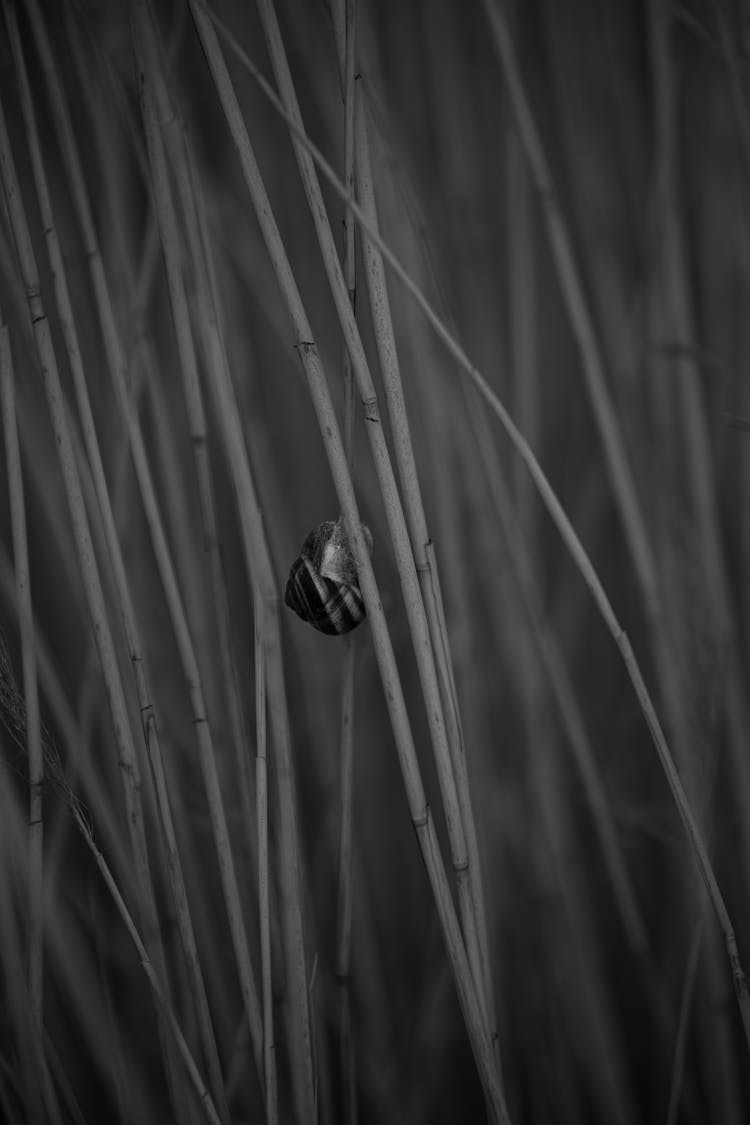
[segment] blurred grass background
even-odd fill
[[[645,673],[745,957],[750,939],[749,441],[750,25],[743,2],[503,4],[525,100],[552,180],[541,197],[488,13],[482,5],[357,0],[356,71],[366,105],[380,233],[515,418],[593,561]],[[628,675],[577,570],[504,433],[397,278],[388,281],[416,465],[438,560],[480,850],[503,1086],[512,1122],[744,1122],[750,1114],[749,1058],[721,940]],[[161,252],[160,227],[136,67],[138,7],[86,0],[5,4],[0,43],[0,96],[62,388],[140,779],[143,831],[163,961],[156,971],[222,1121],[261,1121],[271,1111],[250,1043],[209,804],[196,743],[195,711],[131,457],[133,433],[108,373],[107,344],[40,44],[45,31],[78,148],[124,363],[129,407],[140,429],[197,663],[253,972],[261,978],[255,772],[259,660],[231,453],[201,349],[198,265],[179,203],[177,255],[205,398],[205,441],[191,430],[175,301]],[[145,938],[149,927],[111,711],[32,330],[34,318],[6,197],[0,222],[0,305],[12,355],[42,718],[62,760],[65,784],[43,789],[43,890],[28,894],[34,865],[25,734],[34,735],[23,652],[11,489],[0,488],[0,621],[30,722],[4,733],[0,821],[0,1117],[15,1121],[200,1121],[202,1112],[155,1007],[137,952],[70,811],[72,793]],[[316,1113],[321,1121],[444,1123],[485,1119],[485,1103],[404,792],[368,625],[356,633],[350,1006],[355,1102],[346,1102],[336,976],[341,698],[346,642],[316,634],[281,606],[281,635],[299,837],[299,884]],[[308,531],[340,510],[289,321],[188,4],[152,2],[155,62],[177,117],[161,118],[173,197],[183,201],[169,128],[184,129],[214,282],[218,316],[277,593]],[[255,5],[212,3],[231,36],[219,38],[341,422],[344,414],[343,341],[286,126],[232,48],[232,39],[275,84]],[[182,942],[117,585],[83,429],[29,143],[12,27],[18,26],[104,476],[133,602],[220,1072],[214,1081]],[[354,478],[430,805],[448,856],[441,797],[387,522],[356,398]],[[307,134],[343,178],[345,119],[333,12],[323,1],[278,4],[277,12]],[[295,1084],[300,1013],[281,936],[285,879],[274,746],[269,746],[270,922],[279,1120],[312,1120]],[[232,711],[194,450],[210,467],[240,711]],[[356,314],[373,373],[379,368],[359,255]],[[632,491],[630,523],[615,481],[607,426],[614,429]],[[324,180],[327,215],[340,246],[345,206]],[[559,229],[577,275],[561,268]],[[607,398],[596,408],[592,368]]]

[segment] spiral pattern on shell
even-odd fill
[[[349,632],[362,622],[366,614],[364,603],[356,577],[356,568],[343,528],[342,520],[323,522],[308,535],[297,558],[291,568],[285,591],[285,603],[303,620],[327,635],[341,635]],[[365,529],[368,543],[372,544],[369,530]]]

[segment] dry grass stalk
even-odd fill
[[[340,806],[336,943],[336,976],[338,987],[338,1014],[340,1093],[340,1111],[343,1119],[357,1125],[358,1109],[356,1090],[356,1051],[353,1030],[352,1005],[352,927],[354,884],[353,874],[354,772],[355,667],[358,634],[352,632],[344,638],[345,650],[341,684],[340,755]],[[344,179],[350,194],[354,194],[355,160],[355,76],[356,0],[338,0],[332,8],[344,107]],[[351,357],[344,347],[343,364],[344,398],[344,445],[351,475],[354,476],[355,386]],[[350,209],[345,208],[343,253],[344,275],[352,309],[356,310],[357,273],[356,268],[356,228]]]
[[[0,406],[3,422],[8,488],[11,510],[19,623],[21,638],[29,783],[28,833],[28,985],[32,1065],[29,1069],[31,1076],[28,1092],[29,1118],[33,1125],[43,1121],[42,1095],[45,1079],[43,999],[44,983],[44,896],[43,841],[44,837],[43,804],[44,770],[34,636],[23,479],[16,416],[13,367],[8,326],[0,319]]]
[[[376,262],[391,299],[358,300],[357,328],[373,373],[382,365],[389,415],[383,419],[426,613],[454,782],[466,744],[474,810],[455,800],[471,865],[461,901],[473,911],[472,812],[481,844],[507,1106],[515,1120],[577,1122],[592,1114],[629,1125],[646,1115],[744,1120],[743,1036],[714,923],[692,949],[697,879],[673,810],[681,789],[711,853],[713,907],[742,933],[747,790],[740,755],[750,719],[734,687],[745,673],[746,475],[743,296],[747,283],[741,24],[730,10],[694,16],[656,4],[645,22],[615,2],[601,10],[503,5],[553,198],[536,207],[534,177],[515,127],[484,11],[358,3],[357,63],[377,211],[352,198],[352,59],[342,2],[329,13],[276,4],[302,113],[295,122],[266,83],[273,110],[237,66],[236,89],[316,344],[298,365],[289,334],[290,293],[280,290],[223,127],[222,109],[188,8],[149,1],[139,43],[151,106],[139,112],[127,8],[45,10],[46,44],[37,0],[29,0],[8,40],[14,59],[0,79],[14,149],[70,422],[70,441],[111,631],[126,691],[175,1017],[205,1078],[189,1083],[165,1014],[163,1025],[191,1122],[207,1086],[219,1116],[274,1118],[436,1123],[481,1115],[481,1053],[496,1019],[483,1004],[481,948],[460,929],[445,868],[444,820],[427,816],[439,792],[412,645],[372,463],[358,466],[356,494],[377,541],[374,559],[392,650],[374,649],[383,624],[357,632],[356,768],[353,761],[353,670],[344,640],[323,640],[279,609],[278,594],[302,528],[332,514],[331,464],[344,512],[352,469],[353,381],[328,383],[342,437],[322,396],[311,409],[306,382],[335,372],[342,338],[287,132],[316,159],[328,215],[346,212],[340,305],[353,306],[352,221],[360,223],[363,265]],[[156,1021],[143,1022],[152,996],[119,913],[66,806],[45,796],[44,1091],[49,1120],[83,1122],[104,1103],[118,1121],[172,1117]],[[66,757],[66,778],[43,744],[48,793],[85,800],[108,866],[130,910],[140,896],[101,674],[42,381],[25,288],[5,227],[0,298],[14,345],[16,430],[23,464],[40,692]],[[20,1063],[31,1058],[26,977],[29,859],[26,717],[9,700],[2,808],[0,963],[8,1001],[0,1073],[0,1113],[15,1123],[33,1111]],[[256,1076],[181,659],[161,581],[171,568],[205,696],[250,950],[262,981],[260,1084]],[[605,441],[580,373],[589,332],[662,597],[656,616],[637,568]],[[649,705],[622,626],[655,680],[680,771],[671,798],[641,716]],[[219,1060],[212,1074],[185,942],[173,856],[183,868]],[[0,504],[0,604],[18,637],[9,493]],[[413,504],[400,424],[406,408],[433,544]],[[263,30],[253,8],[227,2],[240,42],[259,45]],[[20,38],[39,88],[39,126],[25,92]],[[409,716],[393,755],[377,662],[392,713]],[[226,586],[205,546],[220,541]],[[302,117],[332,165],[322,164],[302,126]],[[538,491],[557,524],[539,521]],[[675,134],[677,105],[692,127]]]
[[[377,656],[400,757],[413,820],[418,832],[457,981],[457,985],[480,1073],[498,1120],[508,1117],[497,1081],[489,1043],[449,895],[432,823],[419,776],[405,703],[398,679],[392,649],[357,508],[341,439],[312,334],[272,213],[212,23],[197,3],[192,10],[240,158],[247,185],[258,215],[266,245],[289,308],[299,352],[304,367],[346,525],[348,538],[357,562],[360,584],[368,612]],[[393,480],[389,464],[381,459],[386,450],[378,444],[378,467]],[[368,397],[365,416],[377,423],[374,398]],[[388,490],[388,503],[400,509],[394,487]],[[359,339],[355,326],[347,342],[351,349]],[[345,295],[349,314],[344,314],[349,327],[351,308]],[[401,540],[401,561],[408,567]],[[421,601],[417,584],[416,602]]]
[[[58,240],[33,111],[32,100],[19,39],[15,29],[12,37],[28,132],[33,148],[36,184],[54,273],[57,302],[74,383],[88,457],[92,469],[98,504],[110,558],[113,566],[120,608],[138,693],[144,743],[148,752],[176,911],[201,1035],[211,1077],[214,1099],[221,1108],[224,1121],[228,1119],[218,1055],[187,897],[177,844],[158,736],[155,712],[146,676],[142,643],[112,510],[88,392],[65,267]]]
[[[440,693],[447,726],[455,791],[467,847],[469,887],[473,920],[465,929],[480,1001],[485,1007],[491,1038],[497,1039],[491,967],[487,945],[487,927],[476,830],[471,804],[467,767],[448,637],[433,541],[428,531],[412,444],[400,373],[382,256],[373,243],[363,236],[363,249],[373,325],[384,382],[397,462],[413,551],[426,612],[434,656],[440,680]],[[364,94],[360,83],[357,99],[357,179],[358,198],[373,230],[378,229],[366,114],[364,110]]]
[[[91,854],[138,953],[156,1001],[159,1005],[208,1121],[213,1125],[222,1125],[208,1090],[203,1081],[147,949],[107,862],[95,842],[92,825],[85,810],[73,792],[66,778],[57,748],[50,734],[40,725],[40,737],[43,743],[48,776],[54,783],[55,791],[64,801],[76,827]],[[25,744],[28,719],[25,702],[18,689],[4,638],[0,633],[0,720],[16,741]]]
[[[262,614],[257,614],[255,621],[255,691],[256,717],[256,808],[258,843],[259,922],[260,929],[263,1012],[263,1048],[265,1100],[268,1125],[275,1125],[279,1120],[276,1069],[276,1050],[274,1033],[272,979],[270,890],[268,814],[266,693],[265,659]],[[260,597],[256,594],[256,605],[262,604]]]
[[[487,997],[491,994],[486,942],[480,939],[481,893],[475,893],[479,883],[477,848],[470,853],[467,844],[467,819],[471,820],[467,781],[458,737],[459,727],[451,708],[453,739],[449,741],[443,703],[452,704],[454,696],[445,658],[445,637],[431,637],[414,555],[383,432],[375,390],[337,256],[312,158],[295,137],[294,143],[300,174],[305,188],[329,282],[359,388],[381,492],[383,496],[423,692],[448,829],[463,926],[474,977],[476,995],[490,1041],[495,1041],[487,1012]],[[284,103],[298,128],[302,128],[301,116],[273,5],[269,0],[260,0],[259,8],[269,50]],[[404,434],[405,414],[397,401],[399,381],[391,378],[390,385],[397,430],[402,435],[401,448],[408,443],[408,431]],[[408,480],[416,480],[412,458],[404,465]],[[443,679],[439,682],[437,653],[443,654]],[[429,539],[425,528],[420,540],[420,558]],[[357,135],[361,145],[365,127],[360,117]],[[432,616],[437,631],[438,610]],[[457,785],[457,777],[463,777],[463,785]],[[430,588],[433,604],[435,587]]]
[[[139,882],[140,907],[146,936],[156,970],[165,980],[165,960],[160,936],[139,792],[140,779],[124,689],[119,672],[113,639],[77,470],[50,328],[41,299],[38,273],[26,217],[20,194],[4,116],[0,108],[0,152],[4,185],[21,272],[24,278],[39,365],[42,372],[49,412],[56,435],[58,452],[78,554],[78,558],[110,706],[117,745],[132,848]],[[166,1030],[160,1018],[160,1033],[175,1103],[179,1105]]]
[[[310,1057],[307,985],[305,978],[292,772],[283,677],[281,666],[277,603],[262,523],[253,518],[258,509],[238,421],[239,416],[229,376],[226,358],[218,331],[216,305],[211,278],[210,257],[201,229],[199,210],[195,198],[188,151],[180,134],[176,134],[170,151],[177,171],[197,287],[199,333],[209,374],[210,386],[217,399],[217,410],[227,435],[228,457],[237,492],[250,588],[263,599],[255,605],[255,613],[263,616],[262,628],[266,641],[266,666],[271,707],[278,726],[274,728],[281,830],[281,862],[284,885],[282,906],[288,977],[291,987],[291,1005],[288,1010],[293,1059],[294,1088],[299,1107],[306,1105],[302,1116],[312,1113],[312,1069]],[[159,101],[164,108],[167,104],[167,89],[159,85]],[[152,69],[153,78],[158,82],[158,70]]]
[[[529,445],[513,421],[504,405],[434,311],[421,291],[377,232],[372,228],[362,210],[349,199],[338,177],[244,52],[234,47],[264,93],[287,123],[297,142],[305,147],[332,186],[350,205],[358,221],[417,303],[447,349],[473,383],[502,425],[518,454],[526,466],[550,515],[585,582],[618,648],[645,719],[678,812],[723,933],[733,981],[747,1040],[750,1048],[750,997],[736,942],[736,936],[700,833],[694,818],[651,697],[629,640],[618,620],[600,579],[556,494]],[[664,631],[657,629],[657,644],[664,645]],[[665,655],[659,666],[662,670],[670,665]]]
[[[158,552],[166,595],[185,676],[189,688],[193,717],[222,883],[245,1007],[258,1073],[262,1075],[262,1035],[259,998],[243,918],[239,889],[198,663],[185,613],[165,543],[163,551]],[[202,407],[184,289],[176,259],[178,235],[167,179],[166,164],[149,84],[154,60],[147,56],[151,49],[145,5],[139,4],[134,9],[142,108],[170,291],[170,296],[181,353],[181,369],[187,382],[188,411],[192,413],[194,447],[199,448],[202,512],[214,527],[216,522],[207,513],[212,509],[211,486],[206,476],[207,467]]]

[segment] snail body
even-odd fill
[[[292,565],[285,591],[285,602],[300,618],[327,635],[341,635],[349,632],[362,622],[366,614],[363,598],[358,584],[356,567],[340,517],[338,521],[326,521],[317,526],[305,539],[299,556]],[[371,548],[371,538],[368,528],[363,529]]]

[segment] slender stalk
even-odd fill
[[[341,685],[340,728],[340,805],[336,947],[336,978],[338,990],[340,1111],[343,1120],[356,1125],[358,1118],[356,1087],[356,1061],[352,1021],[352,976],[353,840],[355,666],[358,634],[353,632],[346,636]],[[343,82],[344,114],[344,178],[349,194],[354,194],[354,177],[356,0],[339,0],[333,7],[339,69]],[[350,352],[345,346],[343,360],[344,402],[344,445],[350,472],[354,476],[355,385]],[[345,281],[352,309],[356,311],[356,229],[351,209],[345,208],[343,257]]]
[[[444,792],[445,811],[454,850],[454,864],[461,884],[466,868],[465,844],[455,794],[452,790],[450,760],[432,651],[422,598],[402,507],[381,424],[376,394],[336,251],[313,163],[308,153],[295,136],[293,140],[301,176],[308,198],[324,263],[362,399],[367,428],[395,551],[427,709],[429,723]],[[272,0],[257,0],[273,66],[288,112],[301,129],[301,117]],[[302,333],[299,337],[303,344],[311,336]]]
[[[676,103],[676,80],[670,46],[672,12],[669,4],[655,4],[650,13],[652,67],[657,106],[657,178],[660,189],[657,200],[660,247],[664,273],[662,304],[658,325],[659,334],[678,343],[678,353],[671,367],[686,452],[680,472],[687,483],[691,501],[691,520],[696,532],[693,538],[699,553],[714,649],[724,659],[724,697],[735,786],[744,806],[750,796],[750,766],[746,742],[750,721],[747,686],[744,678],[722,538],[712,450],[702,398],[697,353],[695,322],[688,283],[689,259],[685,236],[680,170],[679,127]],[[738,819],[746,862],[750,859],[750,824],[745,816]],[[722,40],[726,38],[725,24],[719,13]]]
[[[422,785],[404,699],[369,554],[369,550],[363,534],[339,428],[307,317],[281,240],[212,23],[197,2],[192,4],[193,14],[241,162],[243,172],[261,227],[262,233],[294,326],[297,348],[305,373],[355,559],[397,746],[412,817],[428,871],[456,981],[459,997],[481,1078],[496,1119],[505,1123],[508,1119],[483,1018],[465,952]],[[374,402],[367,403],[365,419],[378,423]]]
[[[0,161],[5,192],[20,267],[26,290],[35,345],[56,442],[82,579],[104,679],[117,743],[120,773],[139,888],[139,903],[156,970],[164,976],[164,959],[150,869],[140,793],[140,776],[124,690],[117,661],[115,647],[75,460],[63,393],[49,325],[42,302],[38,272],[9,142],[4,113],[0,105]],[[175,1110],[180,1104],[174,1079],[169,1046],[163,1021],[157,1011],[160,1034]]]
[[[94,840],[93,829],[81,804],[72,790],[65,776],[56,746],[45,730],[43,734],[45,756],[50,777],[54,780],[57,794],[61,796],[99,871],[135,946],[155,999],[169,1028],[202,1108],[211,1125],[222,1125],[211,1098],[199,1072],[172,1008],[171,1003],[110,868]],[[24,699],[19,694],[12,668],[2,645],[0,646],[0,718],[7,723],[10,712],[14,726],[25,732],[28,721]]]
[[[338,992],[340,1103],[343,1120],[356,1125],[358,1118],[356,1091],[356,1060],[352,1021],[352,920],[354,887],[352,858],[354,845],[353,825],[354,821],[353,801],[354,779],[354,680],[356,643],[352,635],[348,640],[344,656],[341,685],[340,732],[340,812],[338,862],[338,885],[336,943],[336,977]]]
[[[230,727],[241,779],[246,773],[247,745],[232,638],[231,617],[219,536],[214,487],[210,465],[207,426],[188,305],[189,281],[183,264],[182,239],[169,186],[164,156],[160,150],[159,130],[165,147],[171,150],[182,198],[187,201],[185,212],[191,215],[196,208],[189,198],[189,181],[185,180],[186,152],[181,122],[172,106],[160,61],[159,46],[151,19],[143,17],[142,24],[144,62],[148,60],[148,85],[152,107],[150,113],[158,120],[160,128],[148,130],[150,160],[160,220],[159,231],[163,247],[177,337],[178,349],[197,477],[204,550],[208,559],[216,624],[218,633],[222,684],[226,700]],[[195,224],[188,240],[195,261],[196,241]],[[245,795],[247,788],[246,777],[240,791]],[[200,279],[194,285],[205,284]]]
[[[105,965],[105,934],[99,923],[97,907],[93,893],[90,892],[90,913],[93,923],[92,927],[95,937],[99,983],[103,998],[103,1003],[106,1014],[107,1030],[104,1049],[108,1057],[113,1081],[118,1119],[121,1125],[126,1125],[131,1094],[129,1090],[128,1075],[128,1061],[124,1048],[124,1040],[116,1018],[116,1010],[112,986]]]
[[[83,738],[76,720],[72,712],[49,650],[49,646],[36,626],[35,635],[36,657],[40,685],[52,718],[66,748],[68,776],[80,775],[88,803],[97,810],[106,836],[107,848],[114,866],[128,876],[130,872],[127,856],[127,846],[123,844],[117,829],[117,810],[113,809],[112,799],[105,790],[92,761],[82,757]],[[15,578],[10,559],[5,550],[0,550],[0,592],[11,621],[19,609],[15,594]],[[53,860],[48,849],[47,864],[48,876],[54,873]]]
[[[139,959],[155,997],[170,1028],[191,1083],[207,1120],[213,1125],[223,1124],[196,1064],[143,941],[104,857],[96,845],[90,827],[77,806],[73,806],[72,813],[76,824],[91,854],[138,953]]]
[[[9,331],[0,316],[0,408],[2,413],[8,487],[11,515],[19,622],[21,639],[24,694],[27,717],[27,747],[29,767],[28,848],[28,978],[30,1037],[33,1061],[30,1071],[34,1076],[28,1092],[29,1119],[33,1125],[43,1122],[44,1053],[43,992],[44,988],[43,805],[44,768],[35,651],[23,478],[17,428],[13,370]]]
[[[300,1121],[316,1113],[309,1015],[309,1001],[302,919],[300,867],[292,743],[284,674],[278,596],[266,531],[242,431],[241,414],[217,320],[218,302],[204,208],[196,207],[200,197],[188,163],[185,183],[192,187],[184,198],[187,216],[194,215],[197,231],[188,223],[199,287],[201,341],[216,411],[235,492],[249,590],[262,600],[254,602],[254,614],[262,615],[269,714],[277,784],[282,918],[286,975],[290,1001],[286,1008],[293,1069],[293,1087]]]
[[[487,926],[479,858],[478,839],[472,811],[465,751],[447,630],[433,541],[428,530],[413,450],[401,378],[382,255],[376,246],[363,235],[365,271],[376,343],[383,376],[392,434],[413,551],[426,612],[432,645],[440,681],[440,691],[447,727],[454,781],[467,848],[470,898],[474,922],[466,931],[479,997],[486,1008],[491,1037],[497,1039],[493,984],[487,938]],[[367,122],[361,85],[357,94],[357,186],[360,203],[372,229],[378,229]]]
[[[732,794],[740,809],[750,797],[750,766],[746,749],[750,716],[742,657],[737,644],[717,507],[714,458],[704,418],[706,411],[696,353],[696,330],[686,277],[692,267],[683,233],[681,178],[682,156],[677,108],[677,79],[673,58],[673,16],[670,5],[660,2],[649,7],[648,36],[650,71],[654,99],[653,190],[654,246],[652,256],[651,322],[656,345],[674,345],[673,354],[656,352],[651,367],[662,423],[675,432],[678,441],[672,442],[674,482],[664,498],[664,509],[673,516],[676,496],[682,499],[684,517],[691,529],[689,550],[701,572],[700,590],[681,591],[681,584],[669,584],[669,595],[676,604],[675,634],[690,638],[683,656],[686,701],[705,674],[700,654],[704,646],[692,644],[696,621],[706,622],[706,638],[715,662],[719,703],[717,723],[725,716]],[[717,1002],[697,1025],[704,1042],[720,1061],[715,1072],[724,1092],[715,1102],[728,1121],[740,1119],[736,1109],[739,1078],[734,1054],[729,1047],[733,1034],[731,1010]],[[696,773],[694,753],[683,764],[687,791],[698,807],[704,832],[709,833],[718,809],[712,809],[704,777]],[[719,948],[713,930],[708,930],[701,970],[705,985],[712,994],[722,990]],[[738,818],[739,852],[745,859],[736,865],[745,872],[750,858],[750,827],[745,816]],[[679,555],[667,537],[664,554]]]
[[[722,929],[746,1037],[750,1049],[750,998],[736,943],[736,937],[703,842],[702,836],[693,815],[653,703],[631,645],[616,616],[596,571],[558,498],[529,445],[499,398],[433,309],[420,289],[367,219],[362,209],[348,198],[345,187],[320,152],[307,137],[244,51],[225,33],[232,48],[299,141],[311,155],[327,180],[342,198],[346,199],[361,226],[414,299],[446,348],[475,386],[499,421],[528,471],[564,543],[586,584],[623,660],[651,736],[700,873],[708,891],[717,918]],[[192,0],[197,6],[202,0]]]
[[[273,1012],[270,907],[267,768],[266,680],[262,612],[256,613],[254,634],[255,654],[256,761],[256,813],[258,840],[258,872],[262,994],[263,1000],[263,1035],[266,1114],[268,1125],[275,1125],[278,1121],[278,1109]],[[255,606],[262,606],[262,599],[256,593]]]
[[[203,1047],[206,1056],[215,1101],[226,1123],[229,1116],[223,1089],[223,1081],[177,844],[158,735],[155,710],[147,680],[141,638],[118,537],[87,388],[77,330],[67,280],[67,276],[55,225],[26,69],[17,28],[12,20],[10,28],[26,126],[32,149],[32,162],[42,218],[52,265],[55,291],[68,358],[73,376],[79,413],[108,552],[112,563],[118,600],[137,688],[144,743],[148,754],[179,928]]]
[[[462,767],[455,737],[456,754],[452,756],[443,707],[443,699],[426,611],[406,522],[381,422],[375,389],[342,274],[313,161],[304,146],[294,136],[293,141],[299,169],[310,207],[328,279],[362,399],[370,442],[381,491],[383,496],[423,693],[449,836],[463,926],[475,980],[477,998],[491,1037],[486,1009],[488,972],[478,932],[479,918],[474,895],[464,819],[468,800],[468,783],[461,787],[467,800],[461,801],[454,771]],[[284,104],[298,126],[302,129],[301,116],[272,0],[257,0],[270,55]],[[443,693],[452,698],[448,681]],[[426,530],[422,543],[428,540]]]
[[[561,287],[583,358],[583,373],[605,449],[607,466],[626,530],[634,564],[646,596],[650,613],[658,603],[657,576],[631,473],[608,389],[604,377],[604,363],[586,303],[582,284],[548,164],[521,81],[505,16],[496,0],[483,0],[493,39],[502,63],[520,133],[541,201],[555,261],[561,281]]]
[[[170,144],[168,135],[168,153],[180,189],[195,279],[194,314],[198,327],[201,352],[211,395],[214,391],[215,372],[221,369],[222,377],[232,384],[222,328],[224,319],[215,267],[213,247],[207,221],[205,187],[198,174],[187,136],[181,129],[178,143]],[[230,704],[230,722],[236,739],[237,770],[249,852],[253,863],[257,867],[257,828],[255,821],[256,800],[253,792],[247,734],[240,699],[240,687],[238,682],[231,687],[228,695],[236,700]],[[258,612],[255,597],[262,597],[262,591],[255,577],[256,571],[248,566],[247,580],[253,599],[253,613]],[[272,949],[281,948],[276,912],[271,911]],[[237,727],[231,716],[236,707],[239,711]],[[283,507],[279,498],[271,505],[276,511]],[[237,663],[233,661],[233,673],[238,677]],[[239,403],[235,402],[235,409],[240,417]],[[267,667],[264,673],[268,677]]]
[[[540,662],[546,675],[582,781],[623,927],[635,955],[646,956],[648,947],[644,921],[614,826],[600,771],[565,660],[544,610],[539,584],[534,575],[533,556],[523,534],[519,518],[515,513],[494,447],[485,428],[486,419],[476,411],[474,428],[506,549],[510,558],[514,579],[530,624],[531,642],[536,652],[532,658]],[[475,413],[469,403],[470,416]]]
[[[531,183],[527,164],[515,124],[511,122],[508,126],[505,150],[508,169],[507,231],[509,248],[507,277],[510,360],[515,393],[514,414],[519,420],[519,427],[535,448],[539,434],[540,394],[539,344],[536,323],[540,313],[537,292],[540,283],[537,279],[537,243],[532,215]],[[535,542],[531,483],[521,464],[515,460],[514,496],[525,538],[530,544]]]
[[[496,0],[483,0],[494,44],[502,65],[520,135],[541,204],[561,291],[581,354],[584,379],[602,444],[607,468],[637,578],[642,591],[650,638],[672,738],[680,759],[684,762],[690,738],[673,647],[671,643],[655,559],[605,374],[604,361],[573,248],[546,155],[521,78],[506,18]]]
[[[262,1079],[262,1030],[259,1001],[242,912],[241,901],[219,780],[214,747],[208,720],[198,664],[187,620],[163,533],[158,523],[153,488],[148,482],[151,533],[159,540],[157,560],[186,681],[188,686],[213,834],[242,993],[258,1071]],[[188,382],[187,396],[194,413],[192,420],[200,430],[197,441],[205,458],[205,427],[200,426],[195,415],[201,413],[195,360],[187,317],[187,308],[179,267],[175,259],[177,235],[175,216],[169,193],[165,160],[149,86],[149,74],[154,63],[148,56],[150,40],[145,7],[136,3],[132,9],[137,56],[140,94],[157,210],[183,371]],[[209,506],[210,485],[203,475],[204,503]],[[131,433],[136,431],[131,420]]]
[[[197,324],[211,389],[214,394],[238,501],[238,509],[250,589],[263,599],[254,605],[256,615],[263,615],[262,628],[266,646],[265,663],[277,778],[284,948],[291,1003],[288,1009],[289,1036],[291,1041],[293,1086],[299,1120],[313,1119],[315,1098],[310,1043],[309,1010],[302,922],[301,893],[291,741],[282,663],[277,593],[263,523],[259,510],[239,422],[240,413],[230,378],[227,359],[218,325],[218,304],[209,248],[190,153],[181,129],[173,128],[176,119],[157,69],[153,74],[161,113],[170,142],[170,151],[181,196],[196,287]]]
[[[26,954],[28,933],[26,924],[29,876],[28,853],[24,845],[24,829],[28,827],[28,804],[13,786],[5,785],[0,806],[0,819],[2,823],[2,853],[5,858],[3,884],[0,890],[5,907],[0,930],[4,983],[8,1014],[6,1021],[12,1044],[9,1067],[14,1071],[13,1079],[24,1120],[28,1122],[39,1104],[40,1120],[54,1125],[62,1125],[62,1113],[47,1065],[50,1046],[48,1038],[44,1035],[41,1055],[34,1041],[34,1030],[30,1020],[27,959]],[[10,663],[4,639],[0,637],[0,719],[10,732],[14,724],[7,714],[9,692],[6,678]],[[28,749],[28,730],[26,722],[25,703],[13,679],[12,691],[16,699],[10,704],[15,712],[23,714],[22,731],[12,731],[12,737],[25,761]],[[40,1083],[38,1093],[31,1088],[34,1082]]]

